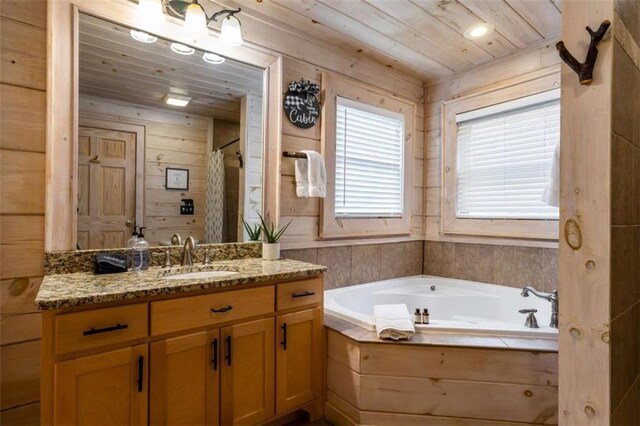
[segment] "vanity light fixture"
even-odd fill
[[[468,28],[464,31],[464,37],[468,39],[473,40],[479,39],[487,36],[492,33],[494,29],[494,25],[490,23],[480,23],[472,26]]]
[[[185,19],[183,27],[188,34],[197,36],[208,34],[208,24],[211,22],[217,22],[218,18],[223,18],[220,31],[220,43],[230,46],[240,46],[243,42],[241,31],[241,24],[239,20],[235,15],[241,12],[241,8],[235,9],[224,9],[208,17],[205,10],[198,0],[163,0],[170,14]]]
[[[178,54],[183,55],[191,55],[195,53],[195,49],[189,46],[180,43],[174,42],[173,44],[172,42],[170,47],[172,51]]]
[[[135,30],[131,29],[133,30],[130,30],[130,36],[135,40],[139,42],[145,43],[147,44],[154,43],[157,41],[157,37],[142,31]]]
[[[164,21],[164,17],[163,6],[162,0],[139,0],[137,10],[137,18],[141,24],[154,27],[159,25]]]
[[[170,93],[166,93],[163,99],[165,103],[172,106],[185,107],[188,105],[192,98],[184,96]]]
[[[214,53],[208,52],[207,52],[203,54],[203,60],[208,63],[212,64],[217,65],[221,64],[225,62],[225,58]]]

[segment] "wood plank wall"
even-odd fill
[[[204,237],[204,223],[205,207],[207,150],[211,118],[176,112],[144,108],[104,99],[81,96],[79,111],[80,117],[140,125],[145,126],[145,215],[144,219],[146,240],[153,244],[169,239],[175,231],[185,238],[191,235],[203,242]],[[167,167],[182,168],[189,169],[189,191],[165,190],[165,171]],[[195,215],[182,216],[178,213],[182,198],[193,198],[195,206]]]
[[[436,241],[478,242],[484,239],[476,237],[446,236],[440,234],[442,154],[441,125],[442,120],[441,111],[442,102],[464,96],[509,87],[545,74],[557,73],[559,81],[560,61],[553,40],[535,48],[514,54],[443,81],[428,85],[426,89],[426,114],[425,153],[426,185],[425,193],[426,239]]]
[[[40,317],[33,302],[43,276],[44,230],[46,75],[46,0],[30,0],[28,7],[18,0],[1,0],[0,5],[0,96],[1,100],[0,123],[0,306],[1,322],[0,353],[1,364],[0,379],[0,424],[37,424],[39,420]]]
[[[281,216],[280,223],[285,224],[293,219],[289,229],[283,238],[283,247],[288,248],[304,248],[325,245],[346,245],[355,243],[359,240],[327,241],[320,241],[318,235],[320,208],[319,198],[306,199],[296,197],[295,192],[294,159],[283,158],[281,168]],[[378,84],[376,87],[417,102],[416,133],[416,145],[414,149],[414,183],[412,217],[411,237],[421,239],[423,234],[423,219],[424,145],[424,105],[423,88],[418,84],[406,87],[408,82],[393,78],[391,72],[384,84]],[[283,115],[282,130],[282,150],[298,151],[304,149],[314,150],[320,152],[320,124],[308,129],[300,129],[291,124],[287,117]],[[284,57],[283,84],[286,88],[290,81],[302,78],[321,84],[322,68],[295,59]],[[369,80],[357,80],[371,85]]]

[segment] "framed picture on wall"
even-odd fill
[[[187,169],[171,168],[167,167],[165,174],[165,186],[167,190],[189,190],[189,170]]]

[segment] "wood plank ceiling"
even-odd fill
[[[349,49],[356,55],[362,55],[424,81],[441,79],[527,47],[555,40],[561,34],[561,0],[211,0],[202,3],[211,14],[222,6],[244,8],[242,14],[248,14],[270,25],[278,26],[294,36],[306,38],[340,50]],[[495,25],[495,31],[486,38],[473,41],[464,38],[463,33],[467,28],[482,21]]]
[[[240,98],[246,94],[262,95],[263,70],[252,66],[228,59],[220,66],[203,62],[201,50],[190,56],[178,55],[170,50],[170,42],[160,39],[151,45],[135,41],[130,36],[128,28],[87,15],[81,14],[80,21],[79,89],[81,94],[135,104],[236,121],[240,119]],[[163,102],[164,95],[169,91],[193,98],[187,107],[171,107]]]

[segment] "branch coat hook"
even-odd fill
[[[589,26],[585,27],[591,38],[591,41],[588,50],[587,56],[584,63],[578,62],[565,46],[562,40],[556,43],[556,47],[562,60],[569,65],[570,68],[578,74],[580,84],[585,85],[590,85],[593,79],[593,71],[597,57],[598,52],[597,47],[598,43],[602,40],[610,25],[610,21],[606,20],[600,24],[599,28],[594,32]]]

